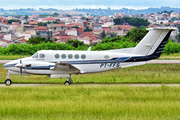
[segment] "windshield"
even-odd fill
[[[32,54],[32,58],[38,58],[38,53],[36,52],[33,56]]]
[[[32,54],[32,58],[37,58],[44,59],[45,58],[45,54],[36,52],[33,56]]]

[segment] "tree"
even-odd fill
[[[101,34],[102,39],[103,38],[107,37],[106,36],[104,29],[102,33]]]
[[[80,27],[78,26],[74,26],[70,28],[76,28],[76,29]]]
[[[40,32],[36,32],[36,35],[40,35]]]
[[[76,39],[77,40],[67,40],[65,43],[70,45],[76,48],[78,48],[80,46],[85,46],[84,42],[80,41]]]
[[[93,29],[88,27],[87,25],[85,30],[84,28],[84,32],[89,32],[93,31]]]
[[[180,42],[180,33],[176,35],[177,41],[178,42]]]
[[[127,34],[123,37],[128,38],[133,42],[138,43],[141,39],[142,41],[142,38],[149,32],[145,29],[147,28],[133,28],[132,30],[127,32]]]
[[[47,38],[41,37],[37,36],[39,37],[33,38],[29,38],[29,41],[28,39],[27,43],[35,45],[33,44],[39,44],[43,42],[47,43],[48,42],[52,43],[53,41],[49,38],[45,39]]]
[[[119,25],[128,24],[134,26],[136,26],[138,28],[141,26],[146,26],[146,27],[151,23],[147,22],[149,21],[142,18],[137,18],[125,17],[123,18],[117,18],[113,19],[115,25]]]
[[[116,33],[112,32],[114,33],[111,33],[110,37],[111,35],[111,39],[112,38],[116,36]]]
[[[12,19],[7,21],[9,22],[7,23],[12,24],[12,22],[17,22],[21,23],[21,21],[19,20]]]
[[[86,20],[86,16],[85,18],[84,16],[80,19],[85,20]]]
[[[161,12],[161,14],[164,13],[170,14],[175,11],[172,11],[174,10],[169,11],[165,10]]]
[[[177,38],[178,42],[180,42],[180,33],[175,36],[177,37],[175,38]],[[180,32],[180,25],[178,25],[178,31]]]
[[[178,25],[178,30],[180,33],[180,25]]]
[[[52,37],[52,31],[47,31],[46,33],[50,39],[51,35]]]
[[[25,22],[23,23],[25,24],[29,24],[29,21]]]
[[[28,15],[25,15],[24,20],[25,18],[27,22],[28,16]]]
[[[52,14],[53,17],[55,17],[59,16],[59,14],[55,12],[55,13]]]
[[[68,14],[64,14],[66,15],[65,16],[70,17],[72,16]]]
[[[47,26],[47,21],[46,23],[38,22],[38,24],[36,25],[41,26]]]

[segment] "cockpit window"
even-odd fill
[[[36,54],[32,55],[32,58],[38,58],[38,53],[34,53]]]

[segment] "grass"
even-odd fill
[[[76,75],[72,75],[72,80],[73,78],[74,83],[119,83],[180,83],[180,65],[178,64],[145,64],[147,65],[133,67],[125,68],[117,70],[109,71],[101,73],[87,74]],[[66,78],[50,78],[46,76],[36,75],[25,76],[15,75],[11,75],[10,79],[14,82],[12,83],[64,83],[66,80]],[[0,83],[4,83],[5,80],[7,75],[7,70],[3,69],[2,65],[0,65],[0,70],[1,74],[0,79]]]
[[[73,120],[93,120],[91,119],[100,120],[147,120],[158,120],[162,119],[169,120],[176,120],[180,119],[180,87],[178,86],[170,87],[163,84],[166,83],[180,83],[180,64],[173,65],[165,64],[160,64],[156,65],[152,64],[146,64],[146,65],[127,68],[100,73],[76,75],[72,75],[72,79],[74,80],[74,83],[108,83],[107,85],[73,85],[69,86],[59,85],[50,85],[32,86],[12,87],[14,86],[6,87],[0,87],[0,119],[5,120],[26,120],[24,119],[32,120],[36,119],[41,120]],[[11,80],[15,83],[64,83],[66,79],[62,78],[53,79],[46,76],[34,75],[29,76],[11,75]],[[162,86],[151,86],[147,87],[143,86],[111,85],[110,83],[162,83]],[[4,83],[7,72],[0,64],[0,70],[1,74],[0,79],[0,83]]]
[[[0,98],[0,119],[7,120],[9,119],[14,120],[23,120],[25,119],[32,120],[36,119],[41,120],[56,120],[60,119],[65,120],[72,120],[70,119],[79,120],[90,120],[94,119],[101,120],[135,120],[133,119],[142,120],[158,120],[162,119],[171,120],[180,119],[180,87],[170,87],[163,85],[160,87],[148,87],[116,86],[108,85],[90,86],[84,85],[76,86],[52,85],[54,86],[45,85],[47,86],[15,87],[1,87],[0,90],[1,91]]]

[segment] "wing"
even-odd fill
[[[79,72],[81,71],[72,65],[67,63],[56,63],[55,66],[54,66],[50,68],[51,70],[62,71],[70,71],[68,72],[72,71],[70,72],[81,73]]]

